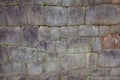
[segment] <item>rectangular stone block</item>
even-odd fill
[[[67,10],[67,25],[77,25],[84,24],[84,23],[85,9],[82,7],[76,7],[78,8],[74,7],[69,7]]]
[[[72,26],[74,27],[70,26],[69,28],[69,32],[68,36],[71,37],[79,37],[78,30],[78,26]]]
[[[112,25],[114,26],[110,26],[110,33],[116,33],[120,34],[120,25]]]
[[[8,60],[8,50],[6,46],[0,46],[0,62],[4,62]]]
[[[37,50],[33,48],[21,47],[17,47],[13,46],[15,47],[11,47],[7,48],[9,49],[9,58],[11,62],[21,62],[26,63],[37,62],[38,60],[38,55]]]
[[[50,6],[49,7],[45,7],[45,18],[44,22],[46,22],[43,24],[50,26],[59,26],[66,25],[66,8],[62,7],[58,7]]]
[[[84,68],[85,67],[85,63],[84,54],[62,54],[64,55],[60,55],[60,61],[61,59],[60,63],[63,70],[69,70],[73,69]]]
[[[104,49],[100,54],[98,57],[98,65],[101,67],[113,67],[120,66],[120,50],[118,49]]]
[[[19,63],[6,63],[5,66],[4,65],[6,75],[23,75],[27,74],[26,68],[25,64]]]
[[[88,25],[87,26],[85,25],[81,26],[79,26],[79,35],[82,36],[97,36],[98,34],[98,26]]]
[[[8,25],[22,25],[27,24],[27,20],[26,16],[27,18],[26,8],[23,6],[8,6],[7,8],[6,6],[7,18]]]
[[[31,63],[27,65],[28,67],[28,74],[31,75],[40,75],[40,73],[43,73],[43,62],[39,62],[35,63]]]
[[[108,26],[100,26],[98,27],[99,29],[99,33],[98,31],[99,36],[104,36],[108,34],[109,34],[110,30],[110,27]]]
[[[20,44],[21,38],[20,40],[21,31],[19,27],[11,27],[3,28],[5,27],[1,28],[0,29],[0,43],[5,44],[12,44],[16,45]]]
[[[32,25],[43,25],[44,17],[44,7],[40,6],[34,6],[36,5],[32,6],[28,6],[27,9],[28,19],[28,23]],[[31,0],[31,1],[32,1],[33,0]]]
[[[60,38],[68,38],[69,36],[69,27],[65,26],[64,27],[60,27]]]
[[[111,71],[111,75],[114,76],[120,76],[120,68],[112,68]]]
[[[92,6],[87,8],[86,11],[86,24],[101,24],[99,25],[103,24],[108,25],[112,24],[116,24],[120,22],[120,17],[119,19],[120,15],[120,7],[119,6],[109,5],[102,5],[98,6],[99,5],[95,6]]]
[[[8,25],[7,24],[7,16],[5,14],[5,8],[0,7],[0,26]]]
[[[45,58],[47,62],[59,62],[59,58],[57,53],[53,52],[54,53],[50,53],[46,54],[46,58]]]
[[[37,45],[38,35],[39,27],[35,26],[26,26],[24,27],[23,27],[22,31],[23,31],[22,35],[23,39],[23,45],[28,46],[36,47]]]

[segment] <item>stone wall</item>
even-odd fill
[[[120,80],[120,0],[0,0],[0,80]]]

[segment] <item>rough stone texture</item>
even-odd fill
[[[111,75],[116,76],[120,76],[120,68],[112,68],[111,71]]]
[[[0,62],[4,62],[8,60],[8,50],[6,46],[0,46]]]
[[[120,58],[120,50],[118,49],[113,50],[115,49],[106,49],[104,50],[100,53],[100,54],[98,58],[98,65],[102,67],[113,67],[120,66],[120,60],[119,62]]]
[[[87,8],[86,11],[87,9],[86,14],[86,24],[107,24],[105,25],[109,24],[108,25],[112,24],[116,24],[120,22],[120,17],[119,19],[120,15],[120,7],[118,6],[105,5],[97,6],[99,5],[95,6],[92,6]]]
[[[21,33],[20,28],[18,27],[13,27],[15,28],[9,27],[7,28],[0,28],[0,43],[5,44],[18,44],[16,45],[20,44],[21,38],[20,40],[21,35],[20,37]]]
[[[63,27],[60,27],[60,38],[68,38],[69,36],[68,37],[69,33],[69,27],[65,27],[67,26]]]
[[[68,15],[67,13],[67,25],[77,25],[84,24],[84,16],[85,12],[84,8],[78,7],[79,8],[73,7],[69,7],[67,11]]]
[[[116,33],[120,34],[120,25],[113,25],[115,26],[111,26],[110,29],[110,33]]]
[[[120,46],[120,35],[118,34],[110,34],[106,36],[105,36],[103,40],[103,48],[108,49],[113,49],[118,48],[119,50]]]
[[[120,78],[120,77],[103,77],[102,80],[119,80]]]
[[[110,30],[109,26],[99,26],[99,33],[98,31],[99,36],[104,36],[108,34],[109,34],[109,28]]]
[[[44,22],[46,22],[43,24],[50,26],[59,26],[67,24],[66,23],[66,8],[60,7],[56,7],[52,6],[54,7],[50,6],[49,7],[45,7],[45,18]]]

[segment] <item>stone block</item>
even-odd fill
[[[103,39],[103,43],[102,41],[103,44],[103,48],[108,49],[117,49],[115,48],[119,49],[120,47],[120,35],[118,34],[110,34],[106,35]]]
[[[99,33],[98,31],[99,36],[104,36],[108,34],[109,32],[109,28],[110,30],[109,26],[100,26],[98,27],[99,29]]]
[[[1,0],[1,4],[6,5],[13,5],[17,3],[17,1],[15,0]]]
[[[50,26],[61,26],[66,24],[66,8],[62,7],[61,7],[47,6],[49,7],[45,7],[45,18],[44,22],[46,22],[43,24]]]
[[[0,76],[0,80],[6,80],[6,77],[2,76]]]
[[[6,80],[28,80],[28,78],[24,76],[8,76],[7,75]]]
[[[112,3],[120,3],[120,0],[112,0]]]
[[[35,0],[17,0],[18,4],[23,5],[25,5],[28,4],[26,5],[33,4]]]
[[[0,46],[0,62],[4,62],[8,60],[8,56],[7,58],[8,54],[8,50],[6,46]]]
[[[75,27],[69,27],[69,32],[68,36],[71,37],[79,37],[78,30],[78,26],[73,26]]]
[[[113,67],[120,66],[120,50],[118,49],[104,49],[100,54],[98,57],[98,65],[102,67]]]
[[[81,80],[82,78],[80,76],[76,75],[71,75],[67,76],[64,76],[63,75],[62,80]]]
[[[44,7],[40,6],[29,6],[27,9],[28,19],[28,23],[31,25],[43,25],[44,17]],[[31,0],[31,1],[32,1],[33,0]]]
[[[27,24],[27,20],[26,16],[27,18],[26,8],[23,6],[8,6],[6,9],[7,15],[7,19],[8,25],[12,25],[10,26],[15,25],[22,25]]]
[[[88,77],[88,80],[102,80],[102,78],[100,77]]]
[[[95,51],[101,51],[102,47],[102,39],[98,37],[94,38],[92,40],[92,50]]]
[[[67,25],[77,25],[84,24],[84,23],[85,9],[82,7],[76,7],[78,8],[74,7],[69,7],[67,10],[67,14],[68,12],[67,17]]]
[[[0,28],[0,43],[5,44],[12,44],[16,45],[20,44],[21,39],[20,38],[21,32],[19,27],[13,27],[15,28],[9,27],[5,28]]]
[[[5,73],[4,64],[0,63],[0,75],[5,75]]]
[[[98,34],[98,26],[86,25],[88,26],[84,25],[83,26],[79,26],[79,35],[82,36],[97,36]]]
[[[120,68],[112,68],[111,71],[111,75],[114,76],[120,76]]]
[[[86,11],[86,24],[101,24],[99,25],[103,24],[108,25],[112,24],[116,24],[120,22],[120,17],[119,19],[120,15],[120,7],[119,6],[109,5],[99,5],[101,6],[98,5],[96,6],[92,6],[87,8]]]
[[[23,27],[23,31],[22,35],[23,39],[23,45],[28,46],[33,46],[33,47],[37,46],[38,34],[39,28],[35,26],[31,26],[29,27],[28,25],[27,27]]]
[[[120,34],[120,25],[112,25],[114,26],[110,26],[110,33],[116,33]]]
[[[60,38],[60,31],[59,27],[50,27],[49,30],[49,39],[51,40],[55,40]]]
[[[52,53],[48,53],[46,56],[46,61],[49,62],[58,62],[59,61],[58,54],[54,52]]]
[[[40,73],[43,73],[43,62],[40,62],[36,63],[31,63],[27,65],[28,67],[28,71],[29,75],[40,75]]]
[[[60,56],[60,61],[61,59],[60,63],[63,70],[69,70],[73,69],[84,68],[85,67],[85,63],[84,54],[65,54],[67,55],[64,54]]]
[[[21,62],[26,63],[37,62],[38,60],[38,55],[37,50],[33,48],[21,47],[10,47],[8,48],[9,52],[9,58],[11,62]]]
[[[120,77],[103,77],[102,80],[119,80],[120,78]]]
[[[65,26],[66,27],[60,27],[60,38],[68,38],[69,36],[69,27]]]

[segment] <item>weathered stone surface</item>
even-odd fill
[[[59,27],[50,27],[49,30],[49,38],[50,40],[54,40],[59,39],[60,35],[60,31]]]
[[[78,32],[78,26],[73,26],[75,27],[69,27],[69,35],[67,36],[72,37],[79,37]]]
[[[8,25],[20,25],[28,23],[27,22],[27,17],[26,19],[27,15],[26,10],[24,6],[10,6],[6,8],[7,12],[7,19]]]
[[[66,23],[66,8],[61,7],[47,6],[49,7],[45,7],[45,18],[44,22],[46,22],[43,24],[50,26],[59,26],[67,24]]]
[[[0,80],[6,80],[6,78],[2,76],[0,76]]]
[[[40,52],[38,52],[38,57],[40,62],[41,61],[45,59],[46,53]]]
[[[66,42],[66,40],[65,39],[61,39],[63,40],[56,41],[56,52],[60,53],[65,52],[66,52],[67,47]]]
[[[60,61],[61,64],[61,68],[62,66],[63,70],[67,70],[74,69],[81,68],[85,67],[85,63],[84,54],[67,54],[65,55],[61,55],[60,59],[61,57],[61,63]]]
[[[55,52],[55,42],[53,41],[45,41],[47,42],[43,41],[41,42],[39,42],[38,49],[39,51],[48,52]]]
[[[37,62],[38,61],[38,57],[37,50],[33,48],[17,47],[11,47],[7,48],[9,49],[9,55],[8,53],[10,61],[13,62],[22,62],[26,63],[33,62]]]
[[[26,69],[26,68],[25,64],[19,63],[6,63],[5,66],[4,65],[6,75],[23,75],[27,74]]]
[[[103,77],[102,80],[119,80],[120,78],[120,77]]]
[[[46,56],[46,61],[51,62],[58,62],[59,61],[58,54],[56,53],[48,53]]]
[[[97,55],[94,53],[88,53],[90,54],[86,54],[86,64],[87,68],[95,68],[96,67],[97,59]]]
[[[43,62],[40,62],[36,63],[31,63],[27,65],[28,67],[28,71],[29,75],[40,75],[40,73],[43,73]]]
[[[77,7],[69,7],[67,10],[67,14],[68,12],[67,17],[67,25],[77,25],[84,24],[84,18],[85,14],[84,16],[85,12],[84,8],[79,7],[75,8]]]
[[[112,0],[112,3],[120,3],[120,0]]]
[[[60,38],[68,38],[69,36],[68,37],[69,33],[69,27],[65,26],[66,27],[60,27]]]
[[[11,5],[16,4],[16,0],[1,0],[1,3],[5,5]]]
[[[6,46],[0,46],[0,62],[3,62],[8,60],[8,56],[7,58],[8,54],[8,50]]]
[[[7,75],[6,80],[28,80],[28,78],[24,76],[8,76]]]
[[[95,6],[92,6],[87,8],[86,11],[87,9],[86,14],[86,24],[116,24],[120,22],[120,17],[119,19],[120,15],[120,7],[118,6],[109,5],[105,5],[97,6],[99,5]]]
[[[59,71],[60,71],[60,65],[56,62],[45,62],[44,66],[45,65],[44,67],[45,71],[46,72]]]
[[[31,27],[27,26],[29,27],[23,27],[23,35],[22,33],[23,37],[23,45],[32,46],[37,46],[38,34],[38,32],[39,28],[37,27],[31,26],[33,27],[29,26]]]
[[[92,50],[95,51],[101,51],[102,47],[102,42],[101,38],[97,37],[95,38],[93,38],[92,41]]]
[[[118,34],[110,34],[106,36],[105,36],[103,40],[103,48],[107,49],[111,49],[118,48],[119,50],[120,46],[120,35]]]
[[[3,25],[7,25],[7,16],[5,14],[5,9],[0,7],[0,26]]]
[[[94,0],[94,4],[101,4],[112,3],[112,0]]]
[[[28,23],[32,25],[43,25],[43,23],[44,15],[43,17],[44,11],[44,7],[40,6],[29,6],[27,9],[28,19]],[[33,0],[31,0],[31,1],[32,1]]]
[[[104,36],[108,34],[109,32],[109,28],[110,30],[109,26],[99,26],[99,34],[98,32],[99,36]]]
[[[5,73],[4,66],[1,62],[0,64],[0,75],[4,75]]]
[[[18,4],[22,5],[25,4],[33,4],[35,0],[17,0]]]
[[[98,65],[102,67],[111,67],[120,66],[120,50],[118,49],[106,49],[105,51],[104,49],[98,57]]]
[[[102,78],[100,77],[88,77],[88,80],[102,80]]]
[[[120,25],[112,25],[114,26],[110,26],[110,33],[116,33],[120,34]]]
[[[7,44],[14,44],[18,45],[20,41],[20,36],[21,32],[19,27],[15,27],[13,28],[10,27],[6,28],[0,28],[0,43]]]
[[[116,76],[120,76],[120,68],[112,68],[111,71],[111,75]]]
[[[79,77],[81,76],[76,75],[68,75],[70,76],[66,76],[62,77],[62,80],[80,80],[83,79]]]
[[[39,31],[39,41],[43,41],[48,39],[48,27],[40,26]]]
[[[68,38],[67,41],[67,49],[69,53],[75,52],[84,53],[82,52],[87,52],[91,51],[91,39],[89,38],[82,38],[70,37],[72,38]]]
[[[62,4],[62,0],[36,0],[36,2],[38,2],[40,4],[45,5],[43,6],[50,5],[61,5]]]
[[[79,35],[82,36],[97,36],[98,34],[98,26],[88,25],[87,26],[85,25],[81,26],[79,26]]]

